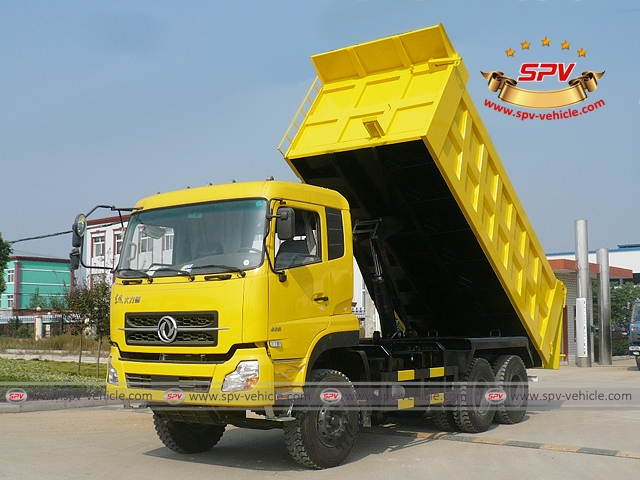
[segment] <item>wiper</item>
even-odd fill
[[[146,272],[141,270],[126,268],[122,268],[124,269],[120,269],[116,272],[118,275],[123,272],[129,272],[134,274],[133,277],[142,277],[147,279],[148,283],[153,283],[153,278]],[[137,279],[130,279],[132,280],[122,279],[122,283],[126,285],[136,283],[138,284],[142,282],[139,278]]]
[[[227,272],[233,272],[238,273],[240,277],[245,277],[246,275],[245,271],[237,267],[219,264],[211,264],[207,265],[195,266],[191,267],[191,271],[198,269],[218,268],[223,270]]]
[[[190,271],[177,269],[167,267],[163,267],[158,269],[154,270],[154,273],[159,272],[171,272],[180,275],[188,276],[190,281],[194,281],[195,277]]]

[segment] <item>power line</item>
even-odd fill
[[[69,234],[72,233],[72,230],[68,230],[70,231],[66,231],[54,233],[43,235],[25,238],[20,239],[12,241],[9,241],[6,243],[13,244],[26,241],[42,239],[52,237]]]

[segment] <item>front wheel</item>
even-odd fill
[[[319,369],[311,372],[305,392],[306,403],[295,410],[295,421],[286,422],[284,426],[285,443],[293,459],[307,467],[319,469],[334,467],[343,463],[350,453],[355,443],[358,431],[359,413],[355,389],[347,377],[337,370]]]
[[[170,420],[165,416],[155,412],[153,416],[154,421],[154,425],[159,438],[166,447],[178,453],[185,454],[198,453],[208,451],[216,445],[222,436],[226,427],[223,425],[204,425],[181,422]]]

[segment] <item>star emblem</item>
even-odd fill
[[[570,43],[565,40],[561,45],[563,50],[565,49],[569,50]]]
[[[505,51],[508,57],[513,57],[515,52],[515,50],[514,50],[510,47],[509,49]]]
[[[525,40],[525,41],[521,43],[522,49],[523,50],[529,50],[530,43]]]
[[[581,49],[577,51],[580,58],[581,57],[586,57],[586,55],[587,51],[582,48]]]
[[[548,39],[545,35],[545,38],[541,40],[542,44],[542,46],[550,46],[550,39]]]

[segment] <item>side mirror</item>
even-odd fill
[[[85,214],[78,214],[76,217],[72,226],[72,246],[75,248],[82,246],[82,239],[85,233],[87,224]]]
[[[293,208],[287,207],[280,207],[276,216],[276,232],[280,240],[289,240],[295,238],[295,212]]]
[[[77,248],[82,246],[82,238],[77,234],[75,230],[72,230],[72,247]]]
[[[71,270],[75,270],[79,269],[81,256],[80,249],[76,247],[77,248],[73,248],[69,255],[70,259],[70,266]]]

